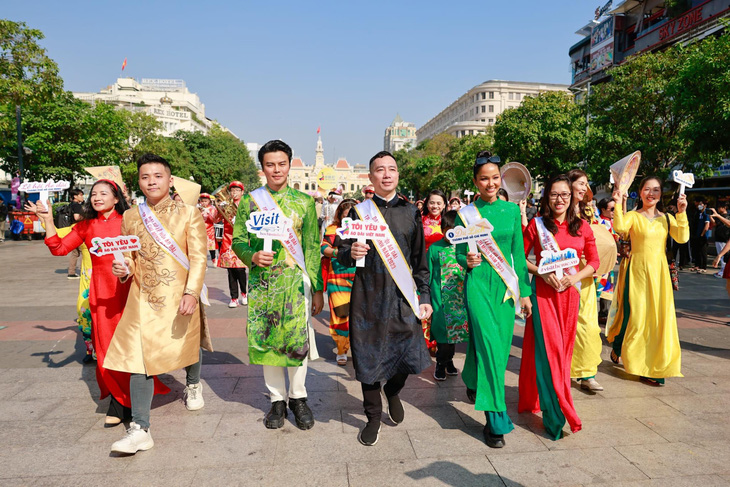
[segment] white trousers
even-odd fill
[[[727,242],[715,242],[715,245],[718,256],[721,251],[722,251],[724,247]],[[725,265],[724,259],[720,259],[720,265],[718,273],[721,275],[723,274]]]
[[[299,399],[307,397],[307,393],[305,383],[308,359],[304,358],[301,366],[295,367],[263,366],[263,373],[266,386],[270,393],[270,398],[272,403],[278,401],[286,401],[288,396],[289,399]],[[286,380],[285,374],[289,377],[289,388],[287,395]]]

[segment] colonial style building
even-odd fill
[[[384,150],[388,151],[392,153],[403,148],[408,147],[414,148],[416,145],[416,128],[415,124],[408,122],[404,122],[398,113],[390,126],[385,129],[384,142]]]
[[[362,164],[352,165],[344,158],[340,158],[332,164],[325,164],[324,151],[321,136],[319,136],[316,147],[314,165],[308,165],[300,156],[292,159],[289,175],[289,186],[312,195],[318,193],[325,198],[328,192],[334,188],[340,189],[343,194],[350,193],[358,193],[369,183],[367,166]],[[262,186],[267,182],[262,171],[258,171]]]
[[[567,92],[568,86],[560,84],[490,80],[472,88],[417,130],[416,134],[418,143],[442,133],[448,133],[457,137],[484,133],[487,126],[494,125],[497,116],[505,110],[519,106],[526,96],[534,96],[540,93],[550,91],[563,91]]]
[[[184,81],[179,79],[151,79],[143,78],[138,81],[132,78],[118,78],[114,84],[108,86],[97,93],[85,92],[73,92],[76,98],[92,103],[105,103],[114,105],[122,109],[145,112],[151,115],[161,122],[163,127],[161,134],[165,136],[171,136],[178,130],[193,132],[199,131],[207,133],[213,125],[213,121],[206,117],[204,105],[197,94],[189,91]]]

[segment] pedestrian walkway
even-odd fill
[[[654,388],[641,383],[610,362],[606,346],[597,378],[606,391],[588,394],[574,384],[573,395],[584,430],[554,442],[544,436],[540,416],[516,413],[519,362],[522,328],[517,327],[506,380],[508,409],[516,427],[503,450],[490,450],[482,440],[483,415],[466,402],[465,389],[459,377],[436,383],[431,368],[410,379],[401,395],[406,409],[405,421],[397,427],[385,421],[378,445],[366,448],[357,442],[357,432],[365,425],[360,389],[351,366],[338,367],[326,327],[327,311],[316,318],[317,343],[323,359],[311,363],[306,383],[317,423],[311,431],[299,431],[290,418],[282,430],[267,430],[261,422],[269,406],[260,366],[246,365],[245,308],[229,309],[226,271],[210,267],[207,279],[212,305],[208,310],[216,352],[203,354],[204,410],[188,412],[183,405],[184,371],[161,377],[173,392],[155,398],[151,419],[155,448],[127,457],[110,456],[109,445],[123,435],[122,427],[104,428],[107,400],[99,401],[93,366],[80,364],[86,350],[73,320],[78,282],[66,280],[66,258],[51,256],[42,242],[7,242],[0,250],[0,418],[0,486],[32,485],[183,486],[227,485],[270,486],[537,486],[607,484],[615,486],[730,486],[730,328],[730,303],[722,281],[709,275],[680,274],[680,290],[676,294],[684,378],[668,379],[666,387]],[[465,348],[457,347],[456,366],[461,369]]]

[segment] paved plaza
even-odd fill
[[[93,366],[81,364],[85,349],[74,321],[78,281],[66,280],[66,257],[52,257],[41,241],[7,243],[0,245],[0,448],[0,486],[38,485],[59,486],[201,486],[205,485],[280,486],[523,486],[581,485],[605,483],[611,486],[730,486],[730,325],[730,304],[722,281],[709,275],[680,274],[680,290],[675,294],[680,332],[684,378],[668,379],[664,388],[646,386],[610,362],[606,345],[597,380],[606,387],[604,393],[588,394],[574,384],[573,395],[584,430],[555,442],[545,437],[539,415],[516,413],[522,329],[517,326],[506,380],[508,409],[517,429],[506,437],[507,446],[500,450],[489,449],[482,440],[483,415],[466,402],[465,387],[459,377],[437,383],[432,377],[433,367],[410,379],[401,395],[406,409],[406,421],[397,427],[385,420],[377,446],[360,446],[356,433],[365,425],[360,389],[351,366],[338,367],[327,330],[328,311],[316,317],[317,344],[323,358],[310,364],[306,386],[317,423],[311,431],[299,431],[290,416],[282,430],[267,430],[261,421],[269,406],[260,366],[248,366],[245,336],[245,308],[228,309],[226,271],[210,267],[206,278],[213,306],[207,309],[216,351],[203,354],[204,410],[188,412],[181,401],[185,375],[181,370],[161,377],[173,392],[155,398],[151,419],[155,448],[125,458],[110,455],[109,446],[123,435],[123,427],[103,427],[108,400],[99,401]],[[466,347],[457,348],[456,364],[460,369]]]

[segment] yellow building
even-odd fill
[[[350,165],[345,158],[340,158],[333,164],[326,164],[324,158],[324,152],[320,135],[317,142],[314,165],[307,165],[300,156],[292,159],[289,175],[289,186],[312,195],[316,192],[325,197],[332,188],[339,188],[343,194],[350,193],[360,194],[363,187],[369,184],[367,165],[362,164]],[[262,185],[266,183],[263,171],[258,171]]]

